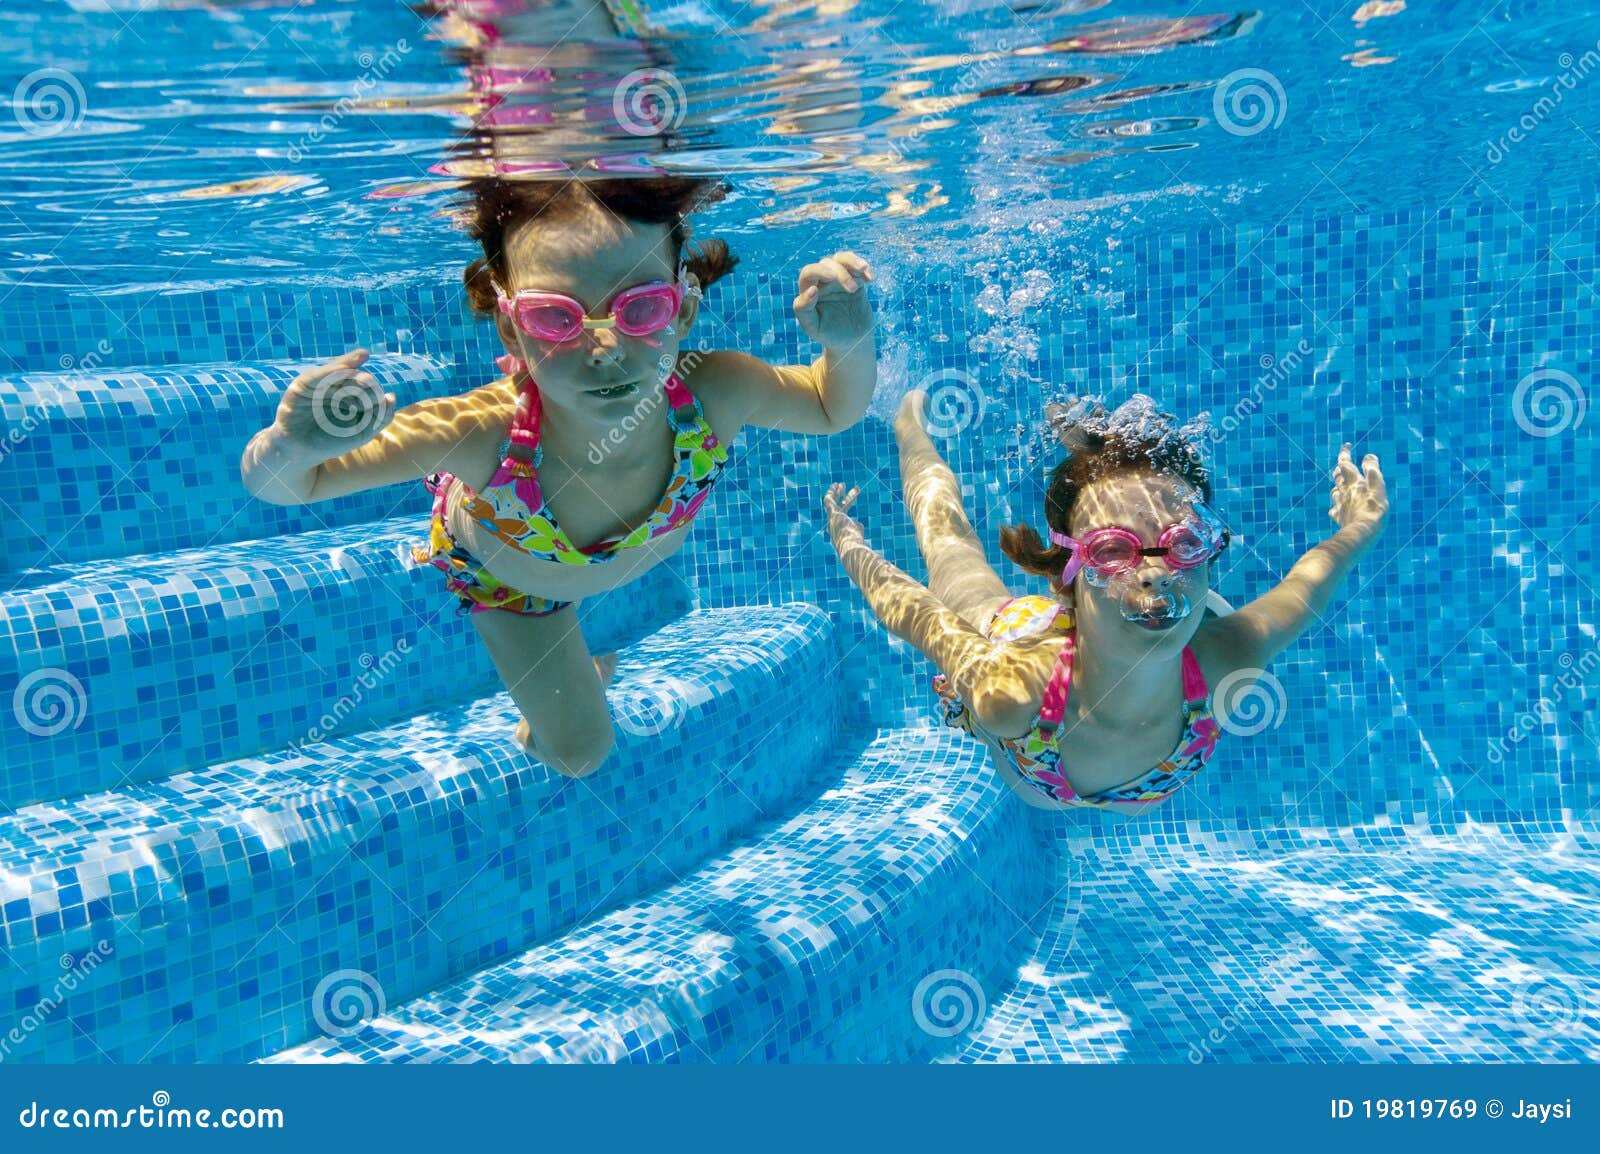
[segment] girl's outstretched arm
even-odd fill
[[[726,382],[720,391],[730,399],[724,409],[739,426],[747,424],[801,433],[830,434],[852,427],[866,414],[876,383],[875,325],[866,287],[873,275],[867,262],[851,252],[841,252],[802,268],[793,308],[802,330],[825,348],[822,357],[808,365],[773,366],[755,357],[733,351],[680,355],[679,370],[694,384],[691,372]]]
[[[497,397],[492,387],[456,397],[428,398],[397,411],[394,394],[384,392],[370,373],[360,370],[369,353],[358,348],[328,363],[301,371],[284,392],[273,424],[254,435],[241,458],[241,480],[250,494],[276,505],[298,505],[416,479],[438,470],[458,471],[464,452],[470,452],[472,434],[492,426]]]
[[[892,564],[867,544],[861,525],[847,512],[859,493],[835,482],[824,497],[832,543],[846,571],[885,627],[917,648],[948,677],[956,691],[985,728],[1001,736],[1018,736],[1030,729],[1044,685],[1023,663],[1005,659],[997,647],[913,578]]]
[[[1235,667],[1261,669],[1323,615],[1356,562],[1370,549],[1382,530],[1388,509],[1386,486],[1375,455],[1367,454],[1359,471],[1352,462],[1349,442],[1342,447],[1333,475],[1334,483],[1329,514],[1341,528],[1333,536],[1306,552],[1277,586],[1232,614],[1213,623]]]

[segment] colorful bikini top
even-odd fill
[[[1183,787],[1210,759],[1221,731],[1209,705],[1209,691],[1193,651],[1186,645],[1182,655],[1184,728],[1174,749],[1164,760],[1134,779],[1090,795],[1078,795],[1070,785],[1058,746],[1058,734],[1069,692],[1075,653],[1075,630],[1070,611],[1050,597],[1026,596],[1009,601],[997,614],[987,633],[992,640],[1007,641],[1051,631],[1065,633],[1065,643],[1053,670],[1034,727],[1022,737],[1006,738],[983,734],[1004,750],[1020,778],[1052,801],[1072,806],[1104,806],[1111,803],[1154,803]],[[971,731],[975,722],[941,676],[934,683],[946,706],[946,723]]]
[[[482,491],[468,493],[463,506],[467,513],[505,544],[519,548],[537,558],[577,565],[610,562],[621,550],[635,547],[684,525],[696,515],[730,458],[704,415],[700,402],[674,372],[664,384],[668,408],[667,420],[674,431],[675,468],[662,498],[650,515],[630,532],[582,547],[576,546],[560,528],[543,495],[536,471],[542,460],[540,433],[542,404],[537,386],[529,377],[518,411],[500,448],[502,464]]]

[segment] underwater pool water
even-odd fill
[[[0,26],[15,85],[0,150],[6,547],[0,559],[0,691],[11,704],[0,763],[0,1059],[22,1062],[423,1061],[1592,1061],[1600,1056],[1600,866],[1594,831],[1600,739],[1595,386],[1600,6],[1416,2],[1194,10],[1151,3],[692,3],[654,7],[648,36],[564,37],[563,7],[509,22],[492,45],[450,15],[388,2],[218,5],[80,1],[7,6]],[[635,585],[584,603],[584,635],[596,653],[619,648],[616,755],[590,779],[560,780],[511,745],[516,710],[432,573],[403,564],[429,510],[419,483],[292,509],[252,500],[239,483],[238,456],[298,369],[360,345],[402,405],[490,381],[498,340],[464,308],[460,271],[476,252],[452,215],[454,181],[498,162],[550,173],[659,170],[723,176],[731,194],[696,219],[696,236],[729,239],[742,265],[709,293],[696,338],[782,363],[815,355],[789,310],[801,264],[846,247],[874,262],[880,383],[869,419],[830,439],[747,429],[685,552]],[[1014,591],[1045,590],[998,554],[998,527],[1037,516],[1053,451],[1041,421],[1046,402],[1143,392],[1186,420],[1208,411],[1219,504],[1235,533],[1218,588],[1236,606],[1271,586],[1327,529],[1328,470],[1342,441],[1379,455],[1392,490],[1389,526],[1325,618],[1272,666],[1195,782],[1140,820],[1032,809],[1000,786],[981,746],[940,725],[927,662],[876,625],[827,546],[820,497],[833,480],[862,486],[858,513],[875,548],[922,577],[886,418],[909,387],[923,387],[976,529]]]

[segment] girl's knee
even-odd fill
[[[547,764],[562,775],[577,778],[587,777],[601,766],[615,747],[615,737],[613,728],[608,723],[603,731],[587,734],[580,734],[558,741],[551,742],[545,758]]]

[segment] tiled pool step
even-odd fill
[[[0,590],[21,579],[36,585],[39,576],[19,578],[18,571],[40,567],[72,570],[86,561],[174,551],[360,523],[412,510],[425,514],[431,500],[420,484],[391,486],[308,506],[277,506],[255,499],[242,487],[239,470],[240,457],[251,436],[273,421],[278,403],[296,372],[324,361],[320,359],[291,362],[264,361],[157,368],[15,374],[0,379],[0,426],[8,430],[4,459],[10,492],[26,495],[7,527],[6,549],[0,552]],[[493,366],[475,366],[466,382],[453,362],[425,356],[384,355],[371,358],[364,367],[404,406],[427,396],[460,392],[493,379]]]
[[[425,537],[426,519],[408,515],[377,523],[83,566],[72,581],[0,594],[0,691],[17,713],[0,754],[0,811],[40,801],[107,790],[372,725],[416,712],[420,700],[434,707],[491,693],[500,684],[483,646],[435,569],[424,566],[407,570],[402,552]],[[595,652],[607,652],[681,614],[689,598],[684,584],[665,566],[624,590],[586,601],[581,609],[586,637]]]
[[[972,1022],[955,1062],[1189,1062],[1595,1062],[1600,1054],[1600,849],[1559,835],[1513,836],[1484,825],[1469,832],[1437,835],[1413,832],[1362,840],[1349,830],[1240,832],[1209,845],[1156,836],[1061,839],[1043,849],[1054,861],[1053,900],[1042,935],[1017,969],[1015,984]]]
[[[795,693],[795,685],[828,685],[836,662],[831,619],[813,606],[798,605],[691,613],[625,650],[611,694],[620,749],[594,776],[576,781],[560,778],[515,748],[510,735],[517,715],[505,693],[318,745],[228,763],[141,786],[28,808],[0,820],[0,1006],[7,1022],[32,1023],[4,1055],[8,1060],[233,1061],[253,1058],[315,1036],[314,991],[347,970],[370,974],[395,1001],[426,992],[678,878],[750,827],[816,791],[838,728],[833,693]]]
[[[1002,794],[981,747],[948,729],[883,730],[862,749],[844,750],[829,789],[799,812],[669,886],[562,936],[406,1004],[389,996],[389,1009],[348,1033],[336,1022],[332,1034],[276,1055],[271,1061],[868,1061],[921,1059],[948,1047],[947,1017],[963,997],[984,997],[1030,939],[1015,912],[1041,904],[1042,875],[1028,867],[1033,841],[1023,803]]]

